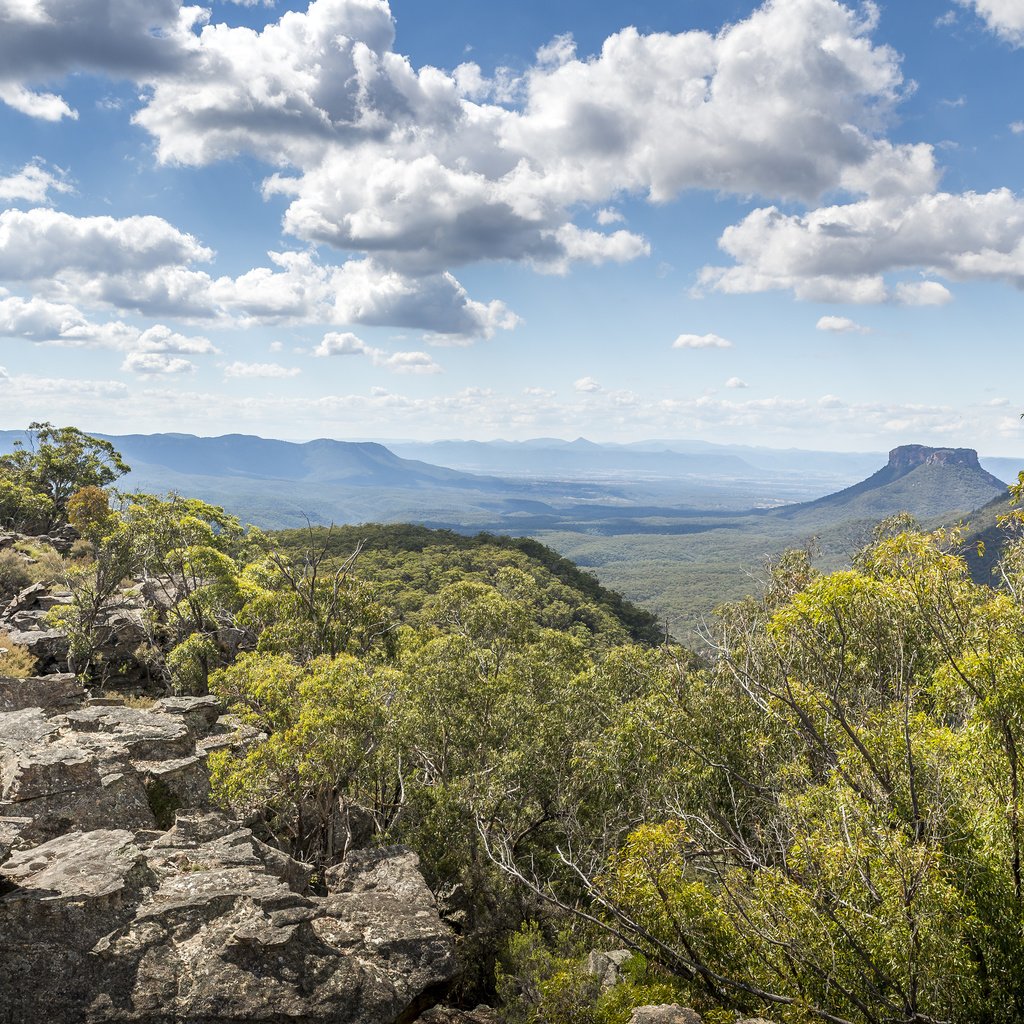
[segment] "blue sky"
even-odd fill
[[[973,446],[987,454],[1024,455],[1020,295],[1024,279],[1024,0],[902,0],[876,4],[810,0],[652,2],[359,0],[183,6],[178,0],[0,0],[0,428],[43,418],[105,432],[248,432],[294,439],[584,436],[609,442],[668,437],[870,451],[910,442]]]

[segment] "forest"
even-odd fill
[[[94,693],[107,692],[124,672],[102,655],[109,612],[135,584],[155,595],[135,657],[147,680],[131,697],[214,693],[239,717],[238,741],[210,757],[215,800],[277,846],[314,867],[314,885],[358,843],[414,849],[444,918],[459,934],[460,968],[452,1003],[496,1005],[509,1024],[627,1024],[634,1006],[679,1002],[715,1024],[757,1016],[780,1022],[1002,1022],[1024,1018],[1024,764],[1024,547],[1009,535],[990,583],[972,581],[957,530],[923,530],[907,516],[890,517],[845,570],[822,574],[805,551],[791,550],[764,567],[760,594],[718,607],[698,651],[674,643],[655,620],[538,542],[455,534],[409,526],[322,527],[263,534],[211,504],[175,494],[120,493],[115,484],[128,468],[111,445],[74,429],[32,424],[33,443],[0,460],[0,526],[36,540],[31,561],[0,551],[0,592],[9,595],[36,579],[56,580],[71,596],[48,613],[71,639],[70,663]],[[586,967],[590,950],[628,950],[618,984],[607,986]],[[24,654],[1,642],[0,674],[32,673]],[[69,524],[78,538],[63,556],[44,539]]]

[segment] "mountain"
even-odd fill
[[[891,450],[887,464],[860,483],[817,500],[773,510],[772,515],[781,519],[807,524],[814,522],[833,524],[847,520],[862,519],[879,520],[899,512],[907,512],[921,520],[969,512],[1006,493],[1006,484],[981,467],[974,448],[929,448],[919,444],[907,444]]]
[[[767,473],[737,455],[718,451],[698,452],[675,451],[665,446],[646,448],[598,444],[583,438],[567,441],[548,438],[539,438],[523,442],[490,441],[389,442],[389,447],[398,454],[465,471],[482,472],[498,472],[514,476],[572,478],[598,478],[671,479],[683,477],[697,477],[710,480],[763,478]]]

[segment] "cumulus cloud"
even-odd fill
[[[847,317],[826,315],[819,318],[816,324],[816,330],[835,333],[870,333],[871,328],[866,327]]]
[[[718,245],[735,260],[735,267],[704,267],[701,283],[728,293],[759,292],[774,289],[791,289],[798,298],[820,301],[867,302],[895,301],[910,304],[940,304],[950,300],[949,290],[936,280],[891,285],[884,275],[894,272],[920,270],[956,281],[976,279],[999,280],[1024,288],[1024,201],[1005,188],[986,193],[937,193],[897,199],[869,199],[843,205],[822,207],[804,214],[785,214],[775,207],[756,209],[738,224],[725,229]]]
[[[680,334],[673,343],[672,347],[676,349],[706,349],[710,348],[725,349],[733,347],[733,342],[712,333],[702,335],[692,334]]]
[[[727,379],[724,386],[729,389],[745,389],[750,386],[743,380],[736,376],[734,376]]]
[[[49,171],[42,162],[37,160],[27,164],[19,171],[7,176],[0,177],[0,200],[5,202],[20,201],[38,204],[49,202],[49,192],[68,193],[74,190],[67,180],[65,173],[58,168]]]
[[[158,352],[132,352],[127,355],[122,365],[122,369],[143,376],[164,376],[191,373],[195,371],[195,365],[187,359],[173,356]]]
[[[301,374],[301,369],[285,367],[275,363],[251,363],[236,361],[225,366],[224,371],[225,377],[236,378],[250,378],[273,379],[293,378]]]
[[[396,373],[433,374],[441,372],[441,368],[428,353],[420,352],[402,352],[390,354],[381,349],[369,345],[351,332],[332,332],[325,335],[313,354],[318,357],[345,356],[365,356],[376,366],[384,367]]]
[[[602,387],[596,379],[590,376],[586,376],[575,381],[574,386],[576,392],[588,394],[593,394],[601,391]]]
[[[977,15],[982,18],[990,29],[1015,46],[1024,45],[1024,5],[1018,0],[958,0],[962,6],[973,8]]]
[[[271,252],[269,267],[258,267],[239,276],[215,278],[195,265],[213,260],[213,251],[159,217],[78,217],[42,207],[24,211],[9,209],[0,213],[0,280],[25,285],[63,302],[101,303],[146,315],[202,319],[233,318],[245,326],[278,322],[385,325],[424,329],[436,343],[465,344],[515,326],[519,318],[499,300],[482,302],[472,298],[450,272],[411,276],[364,259],[352,259],[339,266],[324,264],[311,252]]]
[[[115,77],[133,77],[141,81],[182,68],[186,58],[195,45],[192,26],[207,15],[199,6],[183,6],[180,0],[143,0],[114,4],[100,0],[0,0],[0,101],[29,116],[52,120],[77,116],[58,95],[33,91],[32,84],[52,82],[77,69],[102,73]]]
[[[576,260],[630,260],[647,253],[646,242],[628,232],[586,232],[571,221],[579,204],[594,204],[602,227],[615,221],[606,203],[625,191],[663,202],[687,188],[810,199],[836,188],[868,192],[916,189],[935,180],[934,156],[929,146],[895,146],[877,136],[878,125],[902,94],[903,81],[896,52],[871,41],[877,15],[869,4],[860,13],[833,0],[772,0],[716,35],[700,31],[646,34],[628,28],[608,38],[596,57],[579,57],[571,37],[559,37],[539,51],[536,64],[516,82],[486,80],[477,66],[466,63],[450,74],[429,66],[418,69],[394,50],[394,22],[383,0],[314,0],[305,11],[291,11],[261,30],[210,24],[188,35],[177,67],[149,76],[152,89],[135,119],[156,138],[158,156],[165,162],[204,164],[246,152],[287,168],[267,180],[266,194],[287,196],[286,229],[299,238],[359,252],[407,273],[437,273],[476,259],[514,259],[557,270]]]
[[[212,259],[213,251],[157,216],[135,216],[119,219],[108,216],[79,217],[45,208],[25,210],[7,209],[0,213],[0,279],[19,281],[53,278],[70,273],[108,277],[123,273],[135,274]]]
[[[32,91],[81,70],[134,80],[143,90],[134,121],[152,135],[160,161],[199,166],[247,153],[275,167],[263,192],[287,199],[283,228],[299,240],[356,255],[344,266],[304,275],[297,253],[290,264],[215,280],[194,266],[212,256],[195,250],[157,268],[141,256],[133,271],[104,268],[87,293],[95,300],[152,315],[230,315],[253,319],[315,319],[332,305],[332,323],[407,326],[428,330],[432,341],[466,342],[515,326],[516,318],[500,301],[471,300],[450,271],[478,261],[515,260],[547,272],[565,273],[573,264],[636,260],[651,251],[643,236],[613,226],[621,217],[613,205],[627,194],[662,203],[691,188],[813,202],[838,189],[876,199],[930,192],[938,173],[930,145],[893,145],[880,132],[905,89],[898,54],[872,40],[878,13],[870,2],[856,9],[834,0],[767,0],[747,17],[717,32],[642,33],[631,27],[608,37],[595,55],[579,55],[572,37],[562,35],[538,50],[535,65],[516,75],[502,69],[490,77],[468,62],[452,72],[414,64],[395,50],[395,23],[386,0],[316,0],[259,29],[207,23],[209,12],[174,0],[138,0],[122,9],[96,0],[0,0],[0,97],[37,117],[72,116],[60,95]],[[601,230],[584,229],[574,219],[589,209]]]
[[[111,348],[128,352],[176,354],[213,354],[218,351],[207,338],[185,336],[162,324],[143,329],[118,321],[94,322],[75,306],[67,303],[52,302],[38,297],[28,299],[18,296],[6,296],[0,300],[0,336],[69,347]]]

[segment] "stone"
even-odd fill
[[[85,691],[77,677],[69,673],[59,673],[50,675],[17,679],[0,676],[0,713],[22,710],[28,708],[42,708],[49,711],[69,709],[78,705],[84,699]]]
[[[633,1009],[629,1024],[702,1024],[702,1019],[698,1013],[690,1008],[682,1007],[677,1004],[663,1004],[637,1007]]]
[[[323,898],[301,894],[267,866],[276,861],[249,832],[217,814],[183,815],[163,837],[112,829],[72,834],[14,856],[0,871],[13,890],[0,897],[0,990],[8,999],[3,1020],[62,1024],[119,1021],[152,1024],[192,1021],[214,1024],[255,1020],[342,1024],[391,1024],[400,1019],[411,1020],[455,974],[453,935],[442,925],[411,853],[396,847],[348,867],[345,890]]]
[[[9,630],[9,636],[12,643],[26,648],[32,656],[37,659],[37,671],[43,675],[55,671],[66,671],[70,643],[67,636],[63,631],[51,629],[25,630]]]
[[[428,1010],[419,1017],[416,1024],[501,1024],[501,1018],[497,1011],[490,1007],[481,1005],[472,1010],[459,1009],[448,1007],[436,1007]]]
[[[50,589],[45,583],[37,582],[21,590],[8,604],[2,614],[4,618],[9,618],[20,612],[38,608],[40,603],[41,599],[49,595]]]
[[[622,966],[633,954],[631,950],[625,949],[619,949],[608,951],[593,950],[588,955],[586,967],[588,973],[599,979],[601,990],[604,991],[619,983]]]
[[[209,735],[224,712],[224,708],[219,699],[213,696],[201,696],[189,697],[165,697],[155,703],[154,710],[159,713],[181,716],[192,735],[198,738]]]

